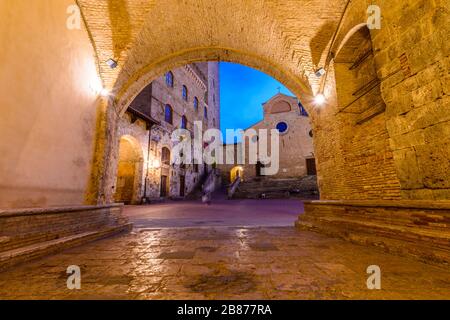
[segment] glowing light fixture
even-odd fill
[[[149,163],[149,168],[152,169],[159,169],[161,166],[161,164],[160,160],[156,159],[152,160],[150,160]]]
[[[324,68],[319,68],[319,69],[315,71],[315,73],[316,77],[320,78],[321,77],[324,75],[325,75],[326,72]]]
[[[118,65],[118,62],[113,59],[108,59],[106,62],[106,63],[111,69],[115,69]]]
[[[103,97],[105,97],[109,96],[110,93],[109,90],[108,90],[104,88],[100,90],[100,95]]]
[[[319,94],[315,96],[314,100],[315,104],[319,105],[323,105],[326,101],[326,99],[324,95],[323,94]]]

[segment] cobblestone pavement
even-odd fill
[[[206,226],[243,226],[247,227],[252,226],[293,226],[298,217],[303,211],[303,203],[301,200],[289,199],[272,199],[264,200],[242,199],[229,201],[224,196],[221,198],[217,196],[213,199],[211,206],[207,206],[200,201],[176,201],[146,206],[126,206],[123,213],[130,219],[136,229],[143,228],[199,227]]]
[[[209,228],[196,228],[144,230],[99,241],[79,247],[20,266],[0,274],[0,299],[257,299],[420,299],[425,298],[450,299],[450,270],[425,264],[412,259],[390,255],[374,248],[355,245],[314,233],[297,231],[292,227],[237,228],[215,227]],[[69,265],[79,265],[82,272],[82,290],[69,291],[66,286],[67,275],[66,270]],[[366,270],[369,265],[379,265],[382,273],[381,290],[368,290],[366,284],[368,276]]]

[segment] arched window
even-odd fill
[[[198,111],[199,101],[197,97],[194,97],[194,110],[197,111]]]
[[[166,82],[167,86],[172,87],[174,86],[174,78],[173,73],[169,71],[169,72],[166,73]]]
[[[204,107],[204,118],[207,119],[208,119],[208,111],[207,107]]]
[[[188,99],[188,90],[186,86],[184,85],[183,84],[182,92],[182,96],[185,101],[189,100]]]
[[[167,147],[163,147],[162,150],[161,159],[161,163],[164,165],[170,165],[171,156],[171,152],[170,151]]]
[[[181,121],[181,128],[183,129],[187,129],[187,121],[188,123],[187,118],[186,116],[182,116]]]
[[[166,105],[165,108],[165,122],[172,124],[173,124],[173,110],[171,106],[170,105]]]

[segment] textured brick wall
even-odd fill
[[[371,30],[370,34],[374,53],[373,63],[377,76],[381,82],[379,91],[386,106],[386,111],[360,125],[354,125],[356,118],[350,114],[335,114],[347,103],[341,104],[338,97],[350,89],[348,79],[339,79],[339,67],[332,64],[326,88],[327,96],[331,97],[326,108],[318,109],[315,144],[319,165],[319,181],[323,199],[449,199],[448,187],[450,167],[448,153],[449,124],[448,119],[448,74],[449,46],[441,39],[450,33],[444,19],[449,17],[449,12],[443,1],[404,1],[393,3],[389,1],[377,1],[381,8],[383,19],[381,30]],[[343,40],[352,28],[366,21],[367,17],[365,13],[368,5],[365,1],[353,1],[344,18],[333,52],[343,45]],[[376,94],[362,102],[361,106],[370,107],[380,97]]]

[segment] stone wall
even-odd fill
[[[305,214],[300,215],[296,225],[301,230],[316,231],[348,240],[358,244],[375,246],[392,253],[411,256],[429,263],[444,265],[450,264],[450,238],[449,234],[450,218],[450,201],[411,201],[407,200],[373,201],[348,200],[346,201],[306,201],[305,206]]]
[[[134,121],[132,116],[128,111],[119,119],[117,137],[130,136],[135,140],[142,155],[142,168],[138,174],[138,181],[135,185],[134,202],[139,203],[143,197],[151,198],[159,198],[161,191],[161,174],[169,177],[169,197],[179,197],[181,193],[181,177],[185,178],[185,195],[191,193],[200,181],[203,173],[203,166],[199,164],[198,168],[191,164],[184,166],[163,164],[161,160],[163,148],[173,149],[174,145],[171,136],[173,131],[181,127],[181,119],[184,115],[187,119],[187,129],[192,132],[194,121],[200,121],[203,125],[203,131],[209,128],[216,128],[220,123],[220,103],[218,71],[218,64],[205,62],[172,70],[174,81],[174,87],[167,86],[165,75],[157,78],[138,95],[132,103],[130,107],[137,107],[141,110],[148,110],[154,120],[159,122],[152,126],[150,133],[145,122],[141,118]],[[165,107],[168,103],[173,109],[173,124],[165,122]],[[188,88],[188,98],[186,102],[182,96],[182,89],[184,85]],[[195,96],[199,100],[198,109],[194,108],[194,100]],[[118,159],[115,155],[112,159],[116,168]],[[160,166],[154,167],[156,159]],[[209,117],[205,118],[205,107]],[[117,179],[113,189],[117,190]],[[119,150],[118,143],[113,149]]]
[[[0,208],[42,207],[64,205],[83,205],[92,165],[98,106],[98,89],[102,84],[97,71],[95,53],[89,40],[87,30],[81,25],[81,30],[69,30],[66,26],[67,8],[76,3],[71,0],[43,1],[16,0],[18,1],[0,1],[0,41],[1,45],[0,92]]]
[[[450,163],[448,155],[448,97],[447,93],[449,48],[447,43],[442,40],[448,32],[448,27],[443,21],[449,17],[449,11],[442,1],[405,1],[393,3],[389,1],[375,1],[380,6],[383,17],[382,29],[370,31],[373,53],[373,62],[368,59],[366,63],[373,63],[380,85],[380,93],[386,106],[384,111],[360,125],[355,115],[338,113],[343,106],[337,99],[345,88],[346,79],[339,79],[337,66],[332,63],[329,70],[325,91],[329,100],[326,107],[317,108],[317,119],[314,123],[316,135],[315,143],[319,170],[319,182],[323,199],[448,199],[448,175]],[[353,1],[345,15],[332,51],[339,58],[340,51],[355,32],[355,25],[362,29],[367,19],[367,1]],[[377,96],[368,97],[362,105],[368,108],[376,104]],[[344,82],[343,86],[338,85],[340,80]]]

